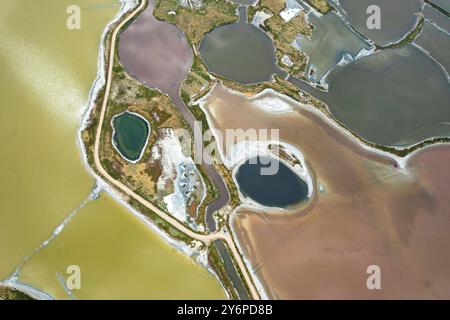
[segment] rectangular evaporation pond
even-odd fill
[[[229,252],[225,244],[220,240],[215,240],[214,244],[220,255],[224,264],[225,270],[232,283],[234,288],[237,290],[239,298],[242,300],[249,300],[250,298],[244,285],[239,275],[233,262]]]
[[[428,22],[425,22],[422,31],[415,41],[415,43],[428,52],[434,60],[435,59],[449,74],[450,70],[450,36],[444,32],[440,30]]]
[[[440,28],[444,29],[446,32],[450,33],[450,19],[441,12],[436,9],[427,3],[424,7],[423,13],[426,20],[430,20]]]

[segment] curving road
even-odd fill
[[[222,240],[226,242],[243,275],[244,279],[248,286],[251,294],[254,299],[260,299],[259,294],[245,265],[238,249],[230,233],[223,229],[210,234],[200,234],[190,229],[169,214],[163,211],[142,197],[137,194],[127,186],[111,177],[101,165],[99,154],[100,139],[104,122],[111,86],[112,72],[114,60],[117,36],[121,28],[146,7],[147,0],[142,0],[140,4],[131,12],[125,15],[124,19],[112,30],[108,67],[106,76],[105,93],[101,108],[99,122],[96,134],[94,149],[94,163],[96,168],[103,178],[126,195],[136,200],[173,226],[190,237],[208,244],[215,240]],[[151,0],[149,5],[153,6],[154,0]]]

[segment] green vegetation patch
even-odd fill
[[[0,300],[35,300],[26,294],[18,290],[14,289],[10,287],[0,285]]]
[[[305,0],[307,3],[320,12],[320,13],[325,14],[334,9],[333,8],[326,0]]]
[[[200,98],[206,94],[210,91],[211,87],[215,81],[210,76],[206,67],[201,59],[198,55],[194,55],[193,64],[186,78],[182,84],[180,90],[181,97],[185,104],[189,105],[192,100],[196,100]]]
[[[190,43],[197,47],[198,47],[203,38],[205,33],[209,32],[218,26],[236,22],[238,17],[237,18],[236,11],[237,5],[231,3],[231,2],[220,0],[203,0],[201,8],[182,7],[177,0],[158,0],[155,6],[154,15],[157,19],[177,25],[180,29],[184,31]]]
[[[297,16],[287,22],[281,18],[280,13],[285,7],[285,0],[260,0],[256,7],[250,7],[249,12],[249,17],[251,17],[258,11],[263,11],[271,14],[271,17],[267,19],[261,27],[273,40],[276,50],[276,54],[278,65],[292,75],[301,77],[306,67],[307,61],[306,56],[291,45],[294,41],[297,35],[301,34],[306,37],[310,37],[312,33],[312,25],[308,23],[304,12],[302,12]],[[289,57],[294,65],[290,67],[284,64],[281,60],[284,55]]]

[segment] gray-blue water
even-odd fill
[[[392,42],[396,42],[403,38],[415,25],[418,18],[418,14],[421,10],[422,0],[340,0],[339,2],[341,7],[337,7],[351,25],[362,34],[376,43],[383,46]],[[380,29],[369,29],[367,25],[367,21],[370,15],[367,12],[369,5],[377,5],[380,9],[380,20],[381,24]]]
[[[272,74],[278,74],[283,76],[285,73],[276,65],[275,48],[272,41],[268,35],[258,28],[246,22],[246,7],[239,7],[240,18],[238,23],[221,26],[208,33],[203,40],[200,46],[200,50],[201,56],[209,70],[214,73],[243,84],[257,83],[271,80]]]

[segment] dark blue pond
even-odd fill
[[[248,197],[262,205],[270,207],[280,207],[285,208],[299,203],[307,199],[308,191],[308,187],[305,181],[284,164],[272,158],[270,159],[273,161],[272,168],[278,165],[278,169],[275,174],[269,175],[262,174],[262,169],[272,166],[266,163],[270,160],[266,157],[251,158],[239,168],[236,174],[236,179],[239,185],[241,192],[244,196]]]

